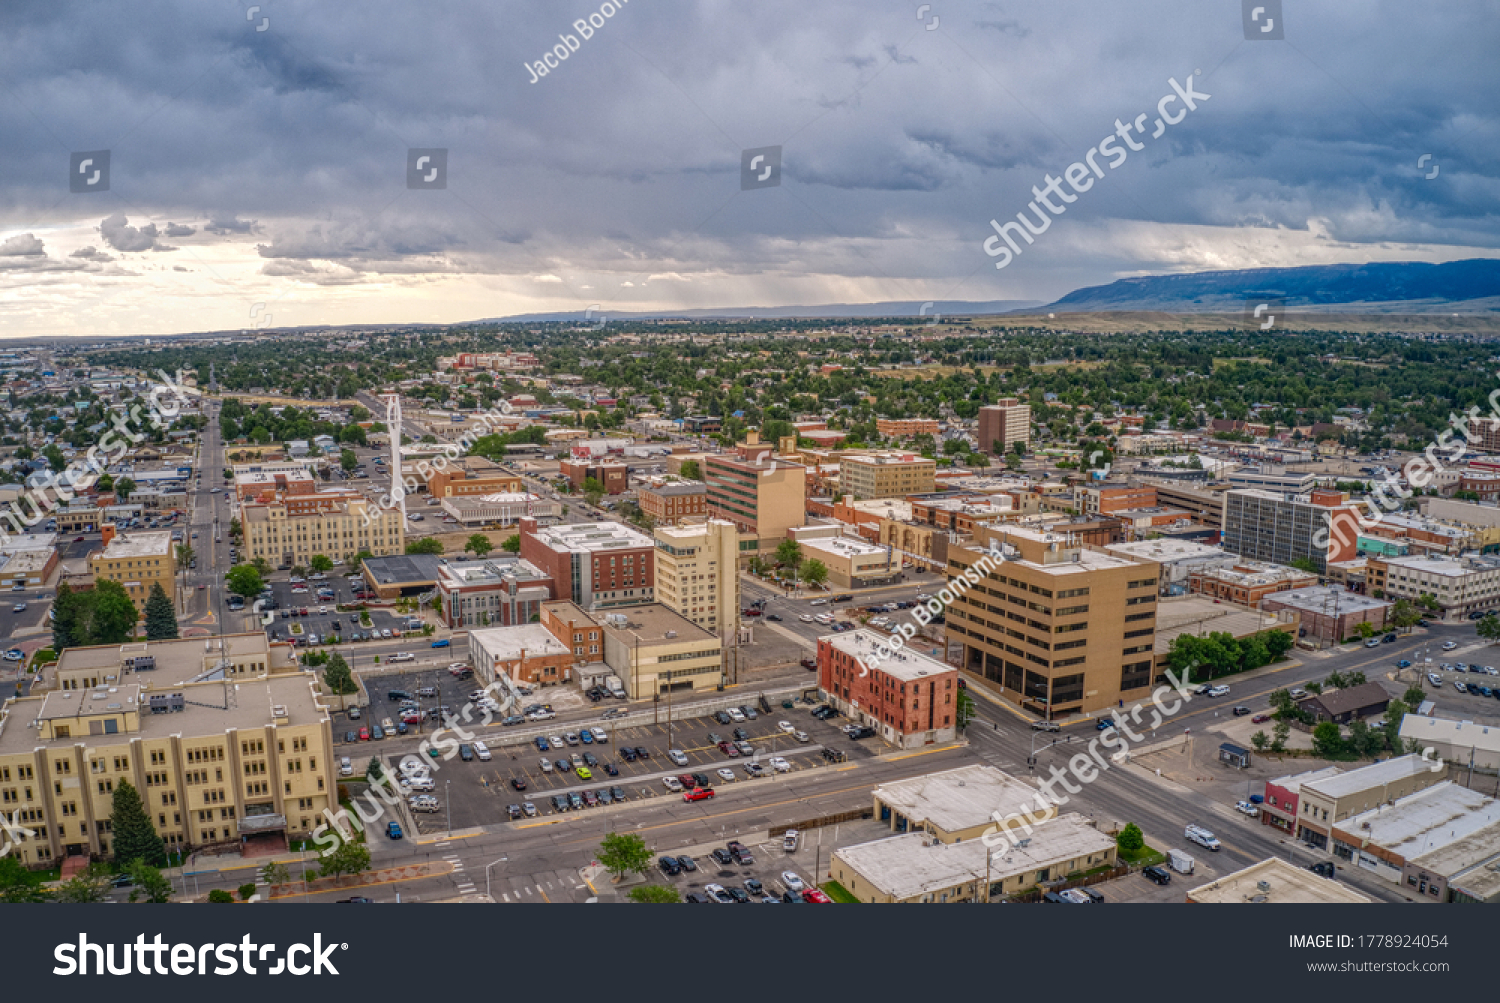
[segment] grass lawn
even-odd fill
[[[829,881],[819,886],[835,903],[859,904],[859,900],[850,893],[838,881]]]
[[[1143,845],[1142,849],[1132,852],[1128,852],[1122,849],[1118,851],[1119,858],[1122,862],[1141,867],[1157,865],[1166,859],[1165,854],[1147,845]]]

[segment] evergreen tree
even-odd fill
[[[150,866],[161,867],[166,865],[167,859],[164,842],[156,832],[146,811],[139,793],[128,781],[122,779],[114,790],[111,817],[111,826],[114,838],[114,854],[117,861],[128,862],[141,861]]]
[[[59,655],[67,648],[80,645],[86,641],[78,636],[78,608],[80,598],[65,581],[58,585],[56,597],[53,604],[53,651]]]
[[[145,623],[147,640],[175,639],[179,637],[178,625],[172,601],[164,591],[159,581],[153,583],[145,609]]]

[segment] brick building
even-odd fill
[[[652,538],[614,522],[606,522],[540,527],[535,519],[524,518],[519,523],[521,542],[520,556],[556,584],[556,597],[572,601],[587,612],[653,602],[655,547]]]
[[[707,487],[703,482],[686,480],[664,480],[641,486],[637,492],[637,499],[642,512],[659,523],[674,523],[681,519],[707,515]]]
[[[956,733],[955,723],[958,671],[953,667],[908,648],[872,666],[868,663],[882,638],[873,631],[862,629],[819,638],[817,660],[820,691],[830,703],[854,721],[875,728],[886,742],[901,747],[912,748],[952,740]]]
[[[568,479],[576,489],[583,490],[587,478],[593,478],[601,484],[607,494],[615,495],[625,492],[628,487],[628,469],[624,463],[611,463],[592,460],[580,460],[571,459],[561,461],[559,467],[560,474]]]

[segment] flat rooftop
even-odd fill
[[[889,552],[887,548],[875,545],[862,540],[843,536],[831,537],[806,538],[799,541],[803,550],[813,550],[847,559],[861,557],[886,556]]]
[[[1402,720],[1400,735],[1403,739],[1416,739],[1419,743],[1430,742],[1442,742],[1458,747],[1468,747],[1477,751],[1500,752],[1500,727],[1480,725],[1472,721],[1463,721],[1411,714],[1407,714]]]
[[[10,536],[0,549],[0,553],[17,554],[35,551],[49,552],[56,546],[58,533],[31,533]],[[98,512],[93,506],[80,506],[82,510]],[[69,508],[61,510],[65,512],[75,512],[81,510]]]
[[[253,631],[219,636],[133,642],[117,645],[100,645],[65,649],[59,659],[55,672],[62,673],[91,669],[103,670],[120,669],[124,659],[147,655],[155,658],[157,668],[132,676],[140,683],[153,690],[183,684],[216,666],[222,656],[233,660],[265,655],[268,671],[296,666],[293,649],[285,645],[271,645],[264,632]]]
[[[441,567],[441,559],[434,555],[393,555],[365,558],[362,565],[365,575],[380,584],[400,584],[411,585],[436,581]]]
[[[673,645],[696,641],[719,643],[719,637],[659,602],[623,608],[617,611],[584,614],[622,642],[633,646],[638,638],[642,647],[652,645]],[[610,616],[624,617],[624,624],[616,626],[620,621],[610,622]]]
[[[1306,771],[1302,773],[1280,777],[1269,781],[1270,784],[1284,789],[1291,793],[1299,793],[1303,784],[1309,783],[1337,776],[1344,771],[1338,766],[1328,766],[1316,770]]]
[[[499,585],[514,580],[521,586],[530,581],[544,580],[547,575],[529,562],[519,558],[490,558],[490,559],[459,562],[452,561],[439,567],[439,579],[456,586],[470,586]]]
[[[1304,782],[1303,791],[1313,791],[1330,798],[1339,798],[1381,786],[1422,773],[1431,769],[1432,764],[1413,754],[1345,772],[1338,776],[1314,782]]]
[[[1317,587],[1278,592],[1265,596],[1262,602],[1273,602],[1295,608],[1301,611],[1330,615],[1336,610],[1340,616],[1358,612],[1362,613],[1391,606],[1391,602],[1351,592],[1335,586]]]
[[[273,723],[273,706],[286,708],[286,726],[300,726],[322,722],[330,716],[314,695],[311,675],[300,673],[232,683],[234,706],[224,710],[225,685],[219,682],[197,683],[169,689],[172,693],[181,692],[189,702],[180,712],[153,714],[148,710],[139,713],[140,730],[84,738],[88,745],[121,745],[135,738],[150,740],[174,736],[222,736],[226,730],[264,727]],[[38,748],[70,748],[79,743],[81,736],[40,741],[30,722],[38,719],[47,702],[64,694],[74,694],[75,701],[91,691],[56,691],[43,698],[32,697],[8,700],[0,727],[0,755],[29,753]],[[108,695],[97,713],[111,713],[105,708],[128,690],[139,691],[139,686],[116,687],[119,693]]]
[[[96,553],[100,559],[111,560],[147,557],[163,557],[171,555],[172,541],[170,531],[153,531],[143,532],[133,531],[118,535],[101,551]]]
[[[583,554],[618,549],[651,548],[655,545],[650,538],[617,522],[607,521],[594,523],[567,524],[538,528],[534,535],[536,539],[555,551]]]
[[[571,649],[560,642],[552,632],[539,623],[503,627],[474,629],[470,631],[470,639],[479,644],[485,653],[496,659],[507,660],[519,659],[523,655],[536,657],[569,655]]]
[[[1336,826],[1341,831],[1380,846],[1409,859],[1430,851],[1500,821],[1500,801],[1445,780],[1432,787],[1351,817]]]
[[[1135,559],[1165,563],[1184,560],[1222,558],[1230,561],[1236,558],[1220,547],[1194,542],[1162,538],[1157,540],[1147,540],[1106,545],[1104,549],[1110,553]]]
[[[1322,877],[1276,857],[1272,857],[1186,892],[1188,901],[1199,903],[1366,904],[1373,900],[1336,880]]]
[[[957,672],[954,667],[907,647],[880,662],[878,666],[879,671],[903,681],[912,681],[942,673]],[[887,637],[872,630],[863,628],[855,630],[830,634],[819,638],[820,642],[826,640],[833,648],[863,662],[872,655]]]
[[[882,785],[874,790],[874,797],[915,823],[929,822],[948,833],[989,824],[997,811],[1002,819],[1012,813],[1037,812],[1039,789],[996,768],[985,765],[971,765]]]

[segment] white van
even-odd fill
[[[492,754],[484,742],[476,740],[472,744],[473,750],[480,761],[490,761],[492,758]]]
[[[1202,846],[1212,851],[1218,851],[1221,847],[1220,843],[1212,832],[1202,827],[1190,823],[1185,829],[1184,837],[1189,840]]]
[[[340,775],[344,777],[352,777],[353,771],[351,757],[341,757],[340,766]]]

